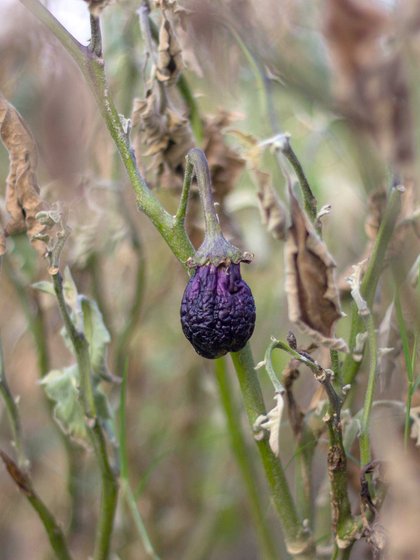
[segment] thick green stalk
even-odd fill
[[[253,460],[249,450],[243,433],[241,427],[240,414],[235,405],[233,393],[228,374],[225,360],[221,358],[215,361],[215,368],[216,378],[222,405],[225,415],[232,448],[247,491],[252,514],[263,553],[263,557],[268,560],[277,558],[278,556],[275,543],[270,532],[266,518],[265,509],[256,482],[258,477],[254,467]]]
[[[361,285],[360,292],[362,296],[366,301],[369,308],[371,308],[379,279],[383,269],[386,251],[391,238],[398,215],[400,207],[400,198],[401,194],[398,188],[393,187],[390,194],[387,205],[378,233],[372,253],[369,259],[368,266]],[[354,360],[352,353],[355,345],[357,334],[364,330],[363,318],[359,314],[356,303],[352,303],[351,328],[349,342],[350,352],[346,357],[343,364],[342,373],[343,384],[351,384],[356,376],[362,362]]]
[[[273,501],[281,520],[288,552],[295,558],[302,560],[315,558],[314,546],[310,537],[305,535],[293,501],[281,462],[273,453],[267,440],[256,441],[270,488]],[[266,414],[262,391],[254,367],[254,363],[249,344],[242,351],[231,354],[238,378],[242,393],[245,407],[251,427],[253,427],[258,416]]]
[[[113,525],[118,495],[118,482],[114,471],[109,462],[107,446],[103,431],[96,414],[96,408],[91,377],[91,368],[88,343],[83,333],[79,332],[73,323],[68,311],[64,298],[61,273],[52,275],[53,284],[64,325],[73,346],[78,366],[81,386],[81,399],[86,417],[87,427],[101,474],[101,498],[100,511],[95,540],[94,560],[107,560],[109,556]]]

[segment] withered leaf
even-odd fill
[[[275,239],[285,240],[287,235],[287,219],[286,210],[277,193],[271,184],[271,179],[270,174],[255,170],[255,175],[257,179],[259,188],[257,194],[260,205],[260,210],[263,224],[264,224]]]
[[[258,141],[256,137],[251,134],[236,130],[231,129],[228,132],[239,140],[244,148],[244,157],[258,188],[257,194],[262,222],[274,238],[280,240],[285,240],[287,236],[287,214],[285,208],[272,184],[271,175],[261,170],[262,158],[264,151],[268,145]]]
[[[156,77],[158,80],[166,85],[171,85],[175,83],[179,76],[183,68],[181,50],[173,29],[170,22],[164,15],[162,21],[159,36],[158,57],[156,71]]]
[[[152,156],[151,168],[157,170],[159,176],[162,176],[166,169],[170,172],[170,180],[172,185],[182,183],[185,156],[194,145],[192,133],[188,119],[184,117],[177,111],[161,100],[159,88],[156,84],[148,91],[145,100],[135,99],[133,108],[132,119],[135,135],[135,147],[139,161],[141,156]],[[146,146],[146,151],[142,154],[142,146]]]
[[[347,346],[344,340],[333,337],[333,325],[341,316],[339,297],[334,277],[335,262],[324,244],[318,236],[309,220],[300,206],[291,189],[290,193],[291,215],[291,225],[289,229],[285,252],[286,264],[286,290],[288,305],[289,319],[295,323],[318,343],[338,350],[347,351]]]
[[[5,227],[6,235],[20,233],[26,231],[35,248],[43,255],[45,251],[45,243],[35,238],[44,232],[46,226],[40,223],[36,218],[36,214],[47,207],[40,197],[40,191],[36,178],[35,172],[37,164],[37,152],[35,143],[30,131],[20,115],[12,105],[0,94],[0,136],[9,153],[9,173],[6,180],[6,208],[11,217]]]

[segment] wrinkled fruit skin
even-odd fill
[[[213,359],[224,355],[229,352],[236,352],[243,348],[253,332],[256,318],[255,305],[251,290],[241,277],[239,264],[232,264],[229,266],[221,265],[217,267],[213,265],[206,265],[198,267],[195,274],[190,280],[185,290],[181,305],[181,321],[183,332],[198,354],[206,358]]]

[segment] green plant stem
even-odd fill
[[[91,368],[88,343],[83,333],[79,332],[74,325],[70,316],[64,299],[62,279],[60,272],[56,272],[52,278],[58,304],[65,328],[73,346],[79,370],[81,385],[81,398],[84,409],[88,431],[99,467],[101,474],[101,500],[100,511],[95,540],[94,560],[106,560],[109,556],[113,525],[118,496],[118,482],[113,469],[110,465],[105,437],[97,416],[91,377]]]
[[[331,379],[331,373],[315,362],[280,340],[276,340],[276,347],[287,352],[296,359],[308,366],[313,372],[316,378],[325,388],[329,401],[328,414],[324,417],[328,430],[329,443],[327,460],[331,491],[331,499],[333,528],[344,549],[352,543],[356,537],[357,522],[352,517],[347,485],[347,460],[343,442],[341,419],[341,412],[342,400],[336,392]]]
[[[66,541],[61,529],[54,517],[34,490],[27,471],[29,463],[25,453],[22,436],[21,423],[18,409],[14,398],[10,391],[6,377],[1,344],[0,342],[0,391],[6,407],[15,450],[18,461],[18,465],[4,452],[0,450],[0,455],[12,479],[28,500],[37,513],[45,529],[52,548],[59,560],[72,560],[68,551]]]
[[[25,471],[20,469],[6,453],[0,450],[0,456],[4,463],[9,474],[19,489],[25,496],[38,515],[45,529],[52,548],[58,560],[71,560],[66,541],[61,528],[49,510],[33,488],[28,475]]]
[[[193,252],[193,248],[184,228],[177,226],[173,217],[165,210],[149,188],[138,169],[133,151],[109,92],[109,88],[106,79],[103,60],[92,53],[90,49],[79,44],[44,6],[37,0],[20,0],[31,12],[47,26],[73,58],[86,79],[94,96],[101,114],[118,150],[136,196],[139,209],[147,215],[155,226],[180,262],[184,264]]]
[[[405,412],[404,439],[404,448],[407,449],[410,430],[410,414],[412,399],[415,391],[414,370],[415,348],[413,348],[413,353],[411,357],[410,351],[408,335],[404,319],[399,295],[397,286],[395,293],[394,300],[398,326],[402,343],[405,363],[406,367],[407,383],[407,392]]]
[[[0,341],[0,393],[3,399],[7,413],[12,436],[13,445],[15,449],[19,467],[26,469],[28,465],[28,461],[25,454],[24,450],[20,417],[16,402],[11,392],[7,381],[4,362],[1,340]]]
[[[360,438],[360,457],[362,466],[367,465],[371,460],[369,429],[370,418],[373,402],[377,372],[377,345],[375,328],[373,318],[370,312],[366,318],[366,322],[368,335],[369,354],[370,362],[368,379],[361,421]]]
[[[186,160],[184,178],[182,190],[179,204],[175,218],[175,222],[178,227],[185,228],[185,220],[187,209],[189,194],[194,172],[194,165],[190,158],[187,157]]]
[[[133,519],[134,523],[147,555],[154,560],[160,560],[155,551],[137,506],[136,499],[130,484],[129,477],[127,441],[126,403],[128,363],[126,359],[122,374],[122,380],[120,388],[119,423],[119,449],[120,471],[120,479],[121,493],[126,502]]]
[[[305,535],[294,504],[280,459],[274,455],[267,440],[256,441],[270,488],[273,501],[281,520],[287,547],[290,554],[295,558],[301,560],[315,558],[314,546],[310,535]],[[242,351],[231,354],[240,385],[245,408],[252,428],[258,416],[266,414],[262,391],[254,367],[254,363],[249,344]]]
[[[397,188],[393,187],[390,194],[387,204],[369,261],[367,269],[361,284],[360,293],[366,301],[369,308],[371,308],[379,279],[383,269],[385,256],[388,245],[391,239],[398,215],[400,207],[400,198],[401,194]],[[355,345],[357,333],[362,332],[364,326],[363,319],[359,314],[356,303],[352,303],[351,326],[349,341],[350,353],[346,355],[342,369],[342,378],[344,384],[352,384],[362,363],[353,359],[353,352]]]
[[[7,256],[4,260],[4,269],[9,279],[15,290],[27,320],[34,342],[37,355],[38,370],[40,378],[44,377],[50,370],[50,362],[47,344],[47,336],[44,313],[39,301],[38,297],[35,293],[30,295],[20,274],[15,271],[9,258]],[[77,450],[70,440],[68,439],[59,427],[56,422],[53,422],[54,429],[63,445],[67,458],[67,486],[71,502],[71,517],[69,525],[69,535],[77,528],[77,513],[79,506],[80,493],[77,488],[76,479],[79,463],[77,459]],[[53,417],[53,403],[45,397],[45,404],[51,418]],[[19,459],[18,454],[18,464],[21,466]]]
[[[288,136],[283,134],[284,138],[278,148],[281,152],[288,160],[295,172],[299,182],[304,200],[304,207],[313,224],[317,227],[317,202],[304,172],[303,168],[292,147]]]
[[[240,414],[235,405],[233,393],[228,374],[225,360],[222,358],[215,360],[215,366],[216,380],[219,390],[222,406],[225,414],[231,445],[233,451],[247,491],[252,514],[263,553],[263,557],[268,560],[277,558],[278,556],[275,543],[270,532],[264,511],[264,508],[256,481],[258,477],[254,467],[253,461],[243,434],[241,427]]]

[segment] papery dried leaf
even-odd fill
[[[287,236],[287,215],[286,210],[277,193],[271,184],[271,177],[269,174],[256,170],[255,173],[258,181],[259,189],[257,193],[258,199],[260,203],[260,210],[263,224],[264,224],[275,239],[285,240]]]
[[[47,226],[40,223],[36,218],[37,213],[46,208],[46,204],[41,200],[39,187],[37,183],[35,172],[37,164],[37,153],[36,146],[30,131],[17,111],[5,98],[0,95],[0,136],[9,153],[9,172],[6,182],[6,208],[10,216],[5,228],[6,234],[13,234],[26,231],[34,246],[41,254],[45,254],[45,243],[35,238],[46,230]]]
[[[171,85],[175,83],[179,76],[183,68],[181,50],[173,29],[168,19],[164,15],[162,21],[159,36],[158,57],[156,71],[156,76],[158,80],[166,85]]]
[[[317,342],[328,347],[344,351],[348,350],[344,340],[333,338],[333,325],[341,316],[339,297],[334,277],[335,262],[329,253],[324,243],[320,240],[308,218],[300,207],[298,202],[290,188],[291,220],[285,253],[286,263],[286,289],[288,304],[289,319],[297,325]]]
[[[88,3],[90,12],[93,16],[98,17],[100,16],[105,7],[106,7],[114,0],[86,0],[84,1]]]
[[[182,180],[186,153],[195,146],[189,121],[178,112],[166,104],[163,108],[158,87],[153,87],[148,92],[145,100],[135,99],[132,117],[133,127],[137,128],[135,137],[137,157],[140,161],[141,156],[153,156],[151,168],[157,171],[158,176],[162,177],[168,169],[168,182],[172,187],[182,185]],[[146,146],[146,151],[142,154],[142,146]]]

